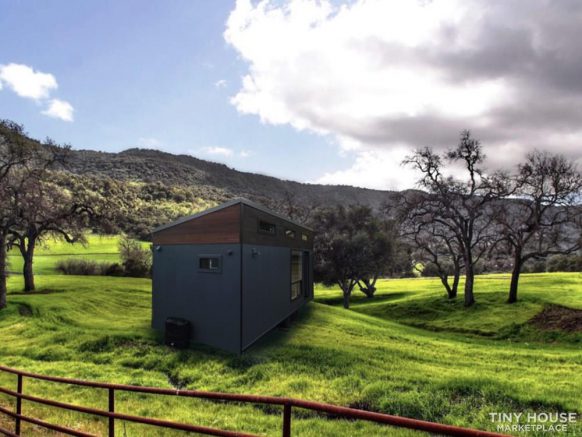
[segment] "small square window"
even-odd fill
[[[272,235],[276,235],[276,225],[267,221],[259,220],[259,226],[258,228],[259,232]]]
[[[303,234],[301,235],[302,241],[308,241],[309,238],[307,234]]]
[[[285,236],[290,239],[295,239],[296,235],[296,233],[295,231],[290,229],[286,229],[285,232]]]
[[[221,257],[218,255],[205,255],[199,257],[199,267],[198,265],[200,271],[209,272],[221,272]]]

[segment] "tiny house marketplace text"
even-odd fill
[[[578,414],[573,412],[543,412],[537,413],[535,412],[526,414],[513,412],[507,413],[494,412],[489,414],[491,421],[497,423],[497,432],[535,432],[562,433],[568,431],[568,426],[577,422],[578,418]]]

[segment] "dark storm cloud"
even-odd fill
[[[472,41],[463,41],[463,34],[450,26],[441,28],[441,45],[411,49],[373,41],[367,42],[385,63],[397,62],[429,69],[437,69],[453,84],[469,84],[481,80],[502,80],[509,86],[510,94],[500,100],[484,114],[477,117],[446,117],[435,114],[370,121],[366,126],[358,126],[347,131],[364,143],[377,145],[399,141],[414,145],[430,144],[438,148],[450,145],[461,128],[472,128],[481,134],[483,141],[495,144],[506,144],[511,142],[518,155],[534,148],[548,148],[580,160],[582,156],[582,1],[547,2],[518,1],[514,2],[483,2],[486,7]],[[567,141],[555,140],[560,135],[570,136]]]

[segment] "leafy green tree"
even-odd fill
[[[94,192],[87,190],[84,184],[78,183],[65,188],[60,183],[72,176],[66,173],[53,171],[46,171],[39,177],[29,177],[24,180],[17,193],[14,206],[17,214],[17,220],[10,232],[10,244],[19,249],[23,259],[24,291],[35,291],[35,286],[33,266],[35,250],[42,241],[48,237],[61,238],[70,243],[84,242],[84,235],[91,219],[99,209],[100,199]]]
[[[7,281],[7,252],[9,244],[10,233],[18,223],[18,210],[16,206],[18,197],[22,191],[21,188],[28,178],[36,177],[45,168],[60,157],[59,150],[50,144],[41,144],[27,137],[22,126],[7,120],[0,120],[0,309],[6,307]]]
[[[376,289],[375,284],[377,279],[390,268],[390,264],[393,260],[394,235],[388,232],[386,224],[381,222],[373,213],[370,208],[362,206],[353,206],[347,207],[339,206],[335,208],[329,208],[316,211],[311,219],[310,224],[314,229],[316,237],[314,243],[316,276],[327,285],[338,284],[342,291],[344,308],[349,308],[350,297],[356,285],[360,285],[360,290],[369,297],[373,296]]]

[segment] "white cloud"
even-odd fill
[[[6,65],[0,65],[0,90],[2,90],[4,84],[19,96],[24,98],[31,99],[38,103],[48,106],[41,113],[50,117],[72,122],[73,116],[74,109],[70,103],[66,101],[54,98],[50,99],[51,92],[57,89],[58,85],[55,77],[51,74],[38,71],[29,66],[21,64],[10,63]]]
[[[51,74],[37,71],[26,65],[11,63],[7,65],[0,65],[0,80],[21,97],[37,100],[48,98],[51,91],[56,89],[58,85],[55,77]]]
[[[409,153],[408,147],[400,147],[389,150],[366,150],[356,154],[355,160],[352,166],[347,169],[327,173],[312,182],[323,184],[348,185],[379,189],[397,190],[406,187],[411,187],[415,185],[417,175],[410,169],[401,167],[401,162]]]
[[[215,85],[215,87],[219,89],[224,88],[227,86],[228,82],[227,80],[223,79],[216,81],[214,85]]]
[[[238,151],[231,148],[219,146],[210,146],[196,149],[192,149],[187,152],[193,156],[202,155],[211,157],[232,158],[240,158],[244,159],[249,157],[253,155],[253,152],[245,149]]]
[[[434,112],[453,116],[463,116],[483,113],[501,95],[509,98],[510,90],[502,81],[487,79],[466,84],[452,83],[437,70],[421,68],[422,60],[415,57],[414,47],[444,42],[440,34],[444,26],[457,24],[466,9],[463,2],[452,0],[421,2],[406,0],[381,0],[359,1],[350,6],[334,8],[330,1],[312,2],[304,0],[291,0],[278,7],[265,0],[253,7],[249,0],[239,0],[228,21],[225,37],[250,64],[249,72],[243,79],[243,87],[231,100],[240,112],[259,115],[263,121],[275,124],[290,124],[300,129],[308,129],[325,133],[341,131],[341,125],[370,118],[412,116]],[[391,48],[397,53],[387,59],[382,51]],[[475,21],[468,18],[462,29],[469,29]]]
[[[470,128],[483,140],[489,155],[496,156],[510,144],[519,144],[519,153],[510,154],[513,163],[535,144],[546,144],[552,136],[548,132],[552,118],[558,129],[574,132],[582,122],[582,111],[565,111],[565,108],[582,107],[582,88],[576,80],[582,73],[582,64],[574,54],[578,51],[575,41],[582,37],[582,10],[573,3],[552,7],[541,1],[491,2],[484,0],[355,0],[338,5],[330,0],[313,1],[305,0],[238,0],[227,22],[224,38],[248,65],[240,90],[230,100],[240,113],[257,115],[264,124],[285,125],[331,137],[345,150],[357,155],[351,170],[324,175],[321,181],[350,182],[367,186],[396,183],[401,187],[410,186],[406,170],[389,163],[374,165],[374,159],[396,159],[405,150],[428,145],[443,148],[455,144],[460,130]],[[559,144],[560,151],[582,158],[582,149]],[[563,113],[572,120],[567,127]],[[390,179],[382,172],[390,167]],[[580,97],[571,98],[580,88]],[[575,135],[579,145],[582,136]]]
[[[51,99],[48,103],[48,108],[41,113],[50,117],[60,119],[64,121],[72,122],[74,110],[71,104],[65,101],[57,99]]]
[[[202,149],[201,148],[201,152],[207,155],[210,155],[226,157],[230,157],[234,154],[233,150],[228,148],[222,147],[206,147]]]

